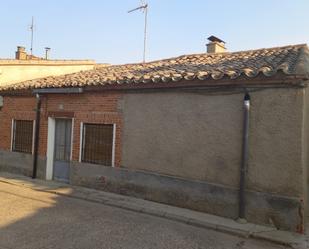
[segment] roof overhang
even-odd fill
[[[205,80],[200,80],[196,79],[191,81],[185,80],[174,82],[143,83],[133,84],[114,84],[92,85],[81,87],[71,87],[49,88],[27,89],[0,91],[0,95],[23,96],[27,95],[40,94],[79,94],[88,92],[121,91],[172,91],[176,89],[180,90],[183,89],[216,89],[217,91],[236,88],[235,89],[243,88],[241,89],[260,88],[276,88],[280,87],[289,88],[301,87],[302,88],[307,87],[308,81],[309,79],[307,75],[287,75],[282,72],[278,72],[271,77],[260,74],[253,78],[243,75],[233,80],[228,77],[224,77],[220,79],[215,79],[209,78]]]

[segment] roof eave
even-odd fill
[[[225,76],[220,79],[214,79],[210,77],[204,80],[197,79],[189,80],[182,79],[182,80],[175,82],[172,81],[168,82],[163,82],[161,81],[156,83],[152,82],[146,83],[137,83],[131,84],[127,83],[117,84],[118,83],[110,84],[104,84],[90,85],[79,87],[85,91],[110,91],[129,90],[162,89],[189,88],[199,87],[200,88],[209,88],[238,87],[247,88],[256,87],[269,88],[281,86],[288,87],[293,87],[297,86],[302,87],[306,87],[307,85],[306,81],[309,80],[309,74],[287,74],[282,71],[278,71],[277,73],[271,76],[267,76],[261,73],[255,77],[251,77],[244,75],[242,75],[234,79],[227,76]],[[28,95],[33,93],[31,92],[38,90],[42,92],[40,89],[59,89],[51,87],[49,88],[37,88],[15,89],[0,91],[0,95]],[[58,87],[62,89],[66,89],[77,88],[73,86],[71,87]]]
[[[281,86],[286,87],[308,87],[306,82],[309,78],[305,75],[287,75],[282,72],[278,72],[277,74],[271,77],[261,74],[253,78],[244,75],[239,77],[235,79],[231,79],[227,76],[220,79],[214,79],[210,78],[203,80],[196,79],[194,80],[183,80],[176,82],[169,82],[147,83],[127,84],[125,83],[121,84],[86,86],[84,87],[84,91],[99,91],[124,90],[163,89],[168,90],[166,89],[185,88],[193,88],[197,87],[202,88],[213,88],[236,87],[249,88],[254,87],[269,88]]]

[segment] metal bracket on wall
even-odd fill
[[[63,94],[68,93],[66,94],[75,93],[83,93],[83,88],[44,88],[40,89],[35,89],[31,92],[34,94]]]

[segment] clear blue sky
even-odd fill
[[[94,59],[99,62],[118,64],[141,61],[142,55],[144,15],[140,12],[127,14],[127,10],[134,8],[140,4],[140,0],[2,0],[0,20],[1,35],[0,58],[13,58],[16,45],[23,45],[30,49],[30,33],[28,27],[31,22],[31,15],[35,17],[36,27],[34,42],[34,55],[43,56],[45,46],[51,47],[51,58],[58,59]],[[245,50],[264,47],[280,46],[289,44],[308,43],[309,39],[309,0],[222,0],[218,1],[210,0],[148,0],[149,6],[149,14],[147,60],[152,60],[193,53],[201,53],[205,51],[206,38],[213,34],[226,41],[229,51]]]

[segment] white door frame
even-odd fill
[[[48,117],[48,128],[47,147],[47,154],[46,173],[46,180],[52,180],[53,176],[53,170],[54,156],[54,152],[55,134],[55,118]]]
[[[48,128],[47,147],[47,151],[46,174],[46,180],[52,180],[53,178],[54,157],[55,138],[55,134],[56,118],[54,118],[48,117]],[[71,153],[70,158],[72,161],[73,148],[74,122],[74,118],[64,118],[67,119],[71,119],[72,121],[71,134]]]

